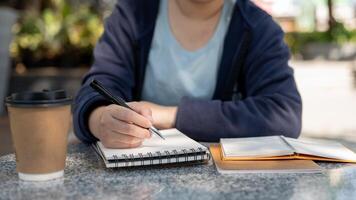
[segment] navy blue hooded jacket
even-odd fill
[[[237,0],[227,33],[225,37],[223,51],[219,67],[217,82],[213,99],[209,100],[201,100],[185,97],[179,102],[176,120],[176,128],[192,138],[201,141],[217,141],[221,138],[278,135],[283,135],[296,138],[300,135],[302,104],[293,75],[293,70],[288,66],[289,50],[284,41],[284,33],[271,17],[248,0]],[[88,117],[92,110],[99,106],[110,104],[89,86],[90,81],[95,78],[100,81],[116,95],[120,96],[127,101],[139,101],[142,89],[144,75],[154,31],[159,5],[159,0],[119,0],[111,16],[106,20],[104,33],[98,42],[94,51],[94,64],[84,78],[82,86],[76,98],[74,112],[74,127],[77,137],[86,144],[98,140],[90,132],[88,128]]]

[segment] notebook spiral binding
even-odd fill
[[[146,162],[149,162],[149,165],[160,164],[169,164],[183,162],[179,160],[184,158],[184,162],[190,162],[208,160],[210,159],[210,154],[206,152],[206,151],[199,147],[199,148],[195,149],[193,148],[180,150],[183,152],[181,153],[180,153],[175,149],[171,151],[167,151],[167,150],[163,152],[158,151],[154,152],[148,152],[148,153],[144,155],[145,154],[140,153],[135,156],[134,154],[121,154],[120,158],[116,155],[113,156],[113,158],[112,162],[113,162],[115,167],[120,167],[120,164],[123,163],[124,167],[135,166],[141,166],[145,165]],[[165,158],[167,162],[162,163]],[[158,164],[153,161],[158,160]]]

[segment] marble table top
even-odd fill
[[[65,176],[60,179],[44,182],[26,182],[19,180],[15,168],[15,159],[13,154],[0,157],[0,199],[166,199],[202,199],[206,200],[213,199],[304,199],[356,199],[356,164],[319,163],[326,171],[322,173],[278,173],[265,173],[222,175],[217,172],[213,163],[201,165],[178,167],[168,167],[162,168],[158,167],[126,169],[106,169],[102,161],[94,152],[92,148],[83,144],[69,145],[65,172]],[[356,144],[351,144],[347,146],[356,151]]]

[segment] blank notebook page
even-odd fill
[[[165,140],[162,139],[154,134],[153,133],[151,139],[145,140],[141,146],[136,148],[122,149],[112,149],[104,147],[101,142],[96,143],[100,148],[106,159],[111,160],[116,156],[120,159],[125,157],[121,155],[131,155],[135,158],[140,158],[140,153],[144,157],[159,156],[159,152],[162,154],[167,151],[173,155],[179,154],[183,154],[195,152],[202,152],[207,151],[206,147],[193,140],[186,136],[177,129],[169,129],[165,130],[161,130],[162,135],[164,136]]]
[[[330,141],[326,141],[314,139],[301,139],[285,138],[290,145],[295,149],[296,153],[302,154],[322,157],[335,159],[342,160],[351,160],[356,161],[356,154],[352,151],[347,148],[343,145],[337,142]]]
[[[294,151],[280,136],[268,136],[266,137],[261,137],[241,138],[237,138],[221,139],[220,141],[224,155],[224,157],[267,157],[276,156],[293,155]]]

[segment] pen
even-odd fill
[[[135,112],[132,108],[127,105],[123,99],[118,96],[115,96],[113,95],[105,88],[103,86],[100,82],[94,79],[90,84],[91,87],[103,96],[108,100],[115,104],[129,109]],[[159,136],[160,138],[165,139],[162,135],[155,127],[152,126],[148,129],[152,132]]]

